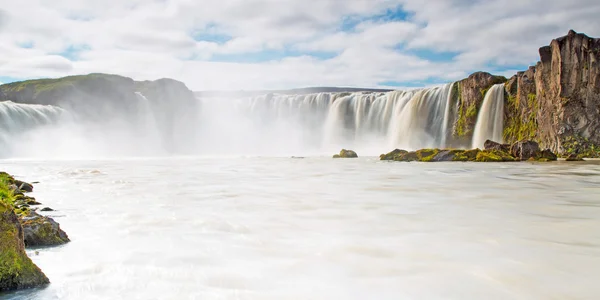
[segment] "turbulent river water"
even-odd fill
[[[354,160],[335,160],[324,157],[292,158],[282,157],[170,158],[87,160],[1,160],[2,169],[26,180],[37,181],[33,195],[45,205],[58,210],[51,213],[73,241],[63,247],[27,250],[29,254],[53,282],[47,288],[0,295],[7,299],[595,299],[600,292],[600,162],[518,163],[508,164],[446,163],[393,163],[365,157]]]

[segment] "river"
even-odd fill
[[[95,160],[1,160],[1,169],[27,181],[37,181],[33,195],[45,205],[57,210],[51,213],[73,241],[61,247],[28,250],[29,255],[51,280],[49,287],[2,295],[7,299],[596,299],[600,291],[600,162],[570,163],[405,163],[383,162],[374,157],[335,160],[327,157],[181,157]]]

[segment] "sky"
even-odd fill
[[[549,44],[552,39],[566,34],[570,28],[600,38],[600,0],[517,0],[495,1],[461,0],[141,0],[0,0],[0,81],[5,83],[22,80],[101,72],[124,75],[139,80],[152,80],[167,77],[183,81],[192,90],[247,90],[292,88],[323,86],[400,88],[430,86],[461,79],[476,71],[484,71],[508,77],[539,60],[538,48]]]

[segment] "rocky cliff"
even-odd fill
[[[507,143],[522,139],[536,139],[543,147],[547,147],[562,155],[579,154],[588,157],[598,157],[600,148],[600,92],[600,39],[591,38],[585,35],[570,31],[566,36],[553,40],[550,45],[540,48],[540,61],[526,71],[518,73],[510,79],[506,86],[507,96],[504,137]]]

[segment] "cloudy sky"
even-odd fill
[[[98,72],[122,74],[139,80],[169,77],[183,81],[193,90],[220,89],[270,89],[313,86],[406,87],[428,86],[459,79],[479,70],[508,75],[538,61],[538,48],[571,29],[600,37],[600,0],[526,0],[494,1],[460,0],[133,0],[0,0],[0,82]]]

